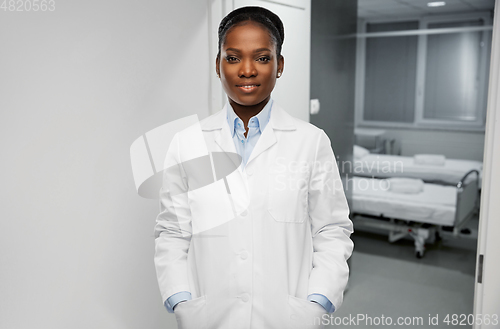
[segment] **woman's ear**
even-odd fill
[[[219,56],[217,56],[216,59],[216,64],[215,62],[216,69],[216,73],[219,78],[220,78],[220,71],[219,60]]]
[[[284,67],[284,58],[281,54],[280,57],[278,61],[278,69],[277,75],[278,79],[283,73]]]

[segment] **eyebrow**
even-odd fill
[[[254,50],[254,53],[265,51],[267,51],[271,52],[271,50],[267,48],[259,48]],[[238,49],[234,48],[227,48],[226,51],[230,51],[239,52],[237,53],[242,52]]]

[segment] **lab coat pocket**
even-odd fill
[[[294,329],[317,329],[324,328],[322,316],[327,312],[320,304],[290,295],[288,296],[289,312],[289,328]]]
[[[206,301],[206,296],[202,296],[197,298],[183,302],[179,303],[175,308],[174,312],[177,322],[179,329],[206,329],[207,327]]]
[[[268,211],[277,222],[302,223],[308,216],[308,173],[304,172],[287,172],[283,173],[274,173],[269,176],[268,205]]]

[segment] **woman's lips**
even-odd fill
[[[245,93],[250,93],[257,89],[259,85],[244,85],[246,86],[241,85],[237,85],[237,88],[244,92]]]

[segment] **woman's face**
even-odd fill
[[[283,56],[279,59],[276,58],[276,48],[267,30],[260,25],[250,21],[248,21],[242,25],[237,25],[231,28],[226,35],[225,41],[221,47],[220,58],[216,62],[216,70],[219,75],[224,89],[228,97],[236,103],[245,106],[250,106],[258,104],[268,99],[275,85],[278,71],[282,72],[284,64]]]

